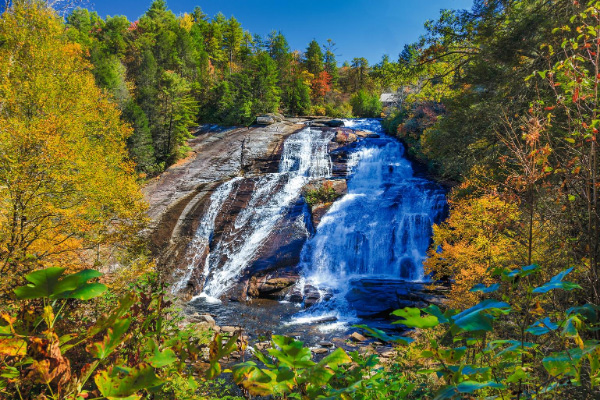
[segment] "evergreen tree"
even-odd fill
[[[321,48],[317,42],[314,40],[309,43],[304,56],[304,66],[308,72],[316,76],[324,69],[323,62],[324,57]]]

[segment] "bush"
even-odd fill
[[[371,94],[363,90],[358,92],[351,98],[350,103],[352,107],[352,111],[353,115],[360,117],[374,118],[381,117],[382,109],[382,105],[379,98],[376,94]]]
[[[307,204],[311,207],[318,204],[328,203],[332,202],[338,198],[339,196],[333,188],[331,182],[326,182],[318,188],[306,191],[305,196],[305,200]]]
[[[217,335],[211,345],[210,363],[206,372],[198,362],[210,342],[210,332],[197,330],[193,325],[182,329],[180,314],[165,297],[165,291],[153,275],[149,275],[118,300],[108,293],[107,287],[96,280],[102,275],[92,269],[64,276],[65,268],[47,268],[27,275],[28,285],[17,288],[14,292],[19,301],[9,310],[5,308],[0,323],[0,394],[9,398],[38,398],[80,400],[91,397],[124,398],[139,398],[153,393],[154,398],[196,398],[204,380],[195,378],[194,373],[203,375],[213,380],[220,372],[219,360],[237,349],[237,334],[223,345],[221,336]]]

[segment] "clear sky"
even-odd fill
[[[426,20],[437,18],[441,9],[462,9],[471,7],[473,0],[296,0],[167,0],[168,7],[177,14],[192,11],[197,4],[211,17],[220,11],[227,17],[233,16],[240,21],[245,29],[264,36],[273,30],[281,30],[294,50],[304,50],[309,42],[314,39],[323,44],[330,38],[337,44],[338,61],[350,60],[355,57],[366,57],[371,64],[379,62],[385,53],[395,60],[405,44],[415,42],[424,31],[423,25]],[[111,15],[125,15],[131,20],[136,20],[150,6],[151,0],[88,0],[87,7],[96,11],[102,16]]]

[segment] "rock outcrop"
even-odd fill
[[[145,187],[144,194],[150,205],[149,216],[152,222],[150,236],[152,249],[157,258],[159,267],[178,282],[187,281],[187,287],[180,288],[183,299],[199,294],[205,281],[203,271],[193,265],[203,266],[214,243],[240,240],[229,235],[231,228],[242,211],[248,208],[259,179],[265,174],[278,172],[285,139],[290,135],[305,128],[308,123],[324,132],[331,132],[333,138],[327,148],[331,159],[333,179],[319,181],[309,185],[309,189],[328,183],[339,197],[347,192],[346,176],[349,154],[359,140],[367,137],[368,133],[345,128],[333,128],[342,120],[314,119],[286,119],[277,114],[260,115],[268,125],[238,128],[223,128],[212,125],[200,126],[188,144],[193,149],[187,158],[179,162]],[[289,207],[270,235],[253,254],[248,266],[238,278],[238,282],[227,295],[243,302],[247,297],[281,298],[299,277],[297,269],[302,248],[332,203],[316,205],[312,209],[300,198]],[[211,197],[222,184],[229,181],[234,182],[216,215],[209,244],[199,247],[192,260],[185,253],[211,204]],[[182,280],[182,271],[192,272]],[[218,264],[228,256],[223,254]]]
[[[146,186],[143,191],[146,199],[150,206],[148,213],[151,223],[149,235],[152,249],[158,260],[159,267],[167,271],[171,272],[181,267],[186,249],[198,227],[201,216],[206,212],[211,195],[220,184],[234,177],[241,176],[258,176],[265,173],[278,171],[284,140],[293,133],[305,127],[302,120],[284,120],[265,127],[224,128],[212,125],[200,126],[188,144],[192,150],[187,158],[174,165]],[[237,191],[236,203],[238,207],[244,207],[243,187]],[[235,204],[229,212],[230,215],[235,213]],[[217,221],[220,226],[226,225],[226,221]],[[219,216],[226,219],[227,212]],[[250,181],[244,186],[249,190]],[[195,289],[191,287],[189,291],[193,293]]]

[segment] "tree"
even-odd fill
[[[304,60],[303,62],[304,66],[308,72],[316,76],[323,70],[323,59],[324,57],[321,48],[316,40],[312,40],[309,44],[304,56]]]
[[[0,47],[0,268],[3,290],[14,284],[13,279],[23,273],[49,264],[80,269],[83,265],[104,262],[116,246],[123,246],[132,241],[144,220],[141,193],[133,175],[133,166],[127,159],[125,143],[132,130],[121,121],[119,110],[95,84],[90,65],[84,60],[80,46],[66,41],[64,27],[56,14],[41,2],[18,1],[1,16],[0,35],[5,42]]]
[[[291,114],[296,115],[307,115],[310,111],[311,106],[310,95],[310,88],[300,76],[295,76],[292,80],[290,85],[286,87],[284,94],[284,104]]]
[[[278,72],[276,62],[266,53],[264,52],[256,56],[254,70],[254,97],[253,101],[255,114],[270,112],[277,112],[280,104],[280,89],[277,85],[278,81]]]
[[[228,56],[229,62],[229,74],[231,74],[234,68],[234,64],[236,59],[240,52],[240,48],[244,37],[244,33],[239,22],[233,16],[226,22],[223,37],[223,46],[225,51]]]
[[[335,44],[332,39],[327,39],[327,44],[323,45],[324,55],[324,67],[325,71],[329,74],[332,87],[334,88],[337,86],[339,75],[335,52],[336,51]]]
[[[183,78],[174,72],[168,71],[164,71],[159,81],[158,102],[159,119],[156,128],[153,132],[153,140],[156,152],[157,161],[170,164],[183,156],[188,152],[185,143],[190,137],[189,128],[194,125],[194,121],[197,111],[197,104],[190,94],[190,84]]]
[[[351,63],[350,78],[352,87],[355,92],[357,92],[366,88],[369,70],[369,65],[368,61],[364,58],[354,58]]]
[[[354,115],[362,117],[378,117],[381,115],[382,107],[379,97],[375,94],[370,94],[363,90],[361,90],[354,95],[353,95],[350,101]]]

